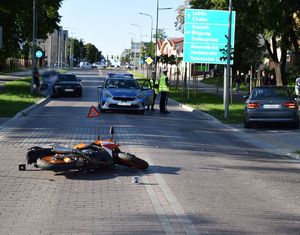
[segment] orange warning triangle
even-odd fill
[[[92,106],[89,111],[88,115],[87,116],[88,118],[92,118],[95,117],[100,116],[100,112],[93,106]]]

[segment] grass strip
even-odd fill
[[[22,110],[34,104],[43,97],[39,96],[41,95],[31,95],[30,90],[31,78],[24,78],[26,79],[22,79],[15,81],[5,83],[3,90],[0,91],[0,117],[12,117],[17,113]]]
[[[224,118],[224,111],[223,98],[214,94],[203,92],[198,91],[195,93],[190,92],[190,97],[187,96],[187,91],[177,90],[172,88],[170,92],[170,97],[178,102],[192,107],[197,110],[205,112],[215,117],[224,123],[232,124],[235,123],[243,123],[243,115],[244,103],[240,102],[235,102],[237,103],[229,105],[229,114],[227,119]]]

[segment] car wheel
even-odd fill
[[[246,120],[246,118],[244,118],[244,128],[251,128],[252,124],[252,123]]]
[[[300,128],[299,127],[299,120],[298,118],[295,122],[294,120],[292,127],[296,129]]]
[[[49,97],[54,98],[58,98],[60,96],[58,94],[54,93]]]
[[[105,112],[104,108],[103,110],[101,104],[98,104],[99,111],[103,113]]]

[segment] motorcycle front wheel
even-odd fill
[[[144,170],[148,168],[149,166],[149,164],[145,161],[141,159],[136,157],[135,155],[128,153],[119,153],[118,155],[119,159],[118,164],[123,165],[130,167],[134,167],[135,168]]]
[[[44,170],[61,171],[65,171],[78,168],[77,167],[76,164],[76,161],[70,158],[66,157],[62,159],[58,159],[54,157],[56,156],[47,156],[37,159],[36,165],[41,169]]]

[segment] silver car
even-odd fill
[[[99,96],[98,105],[101,111],[103,112],[107,110],[129,110],[136,111],[140,113],[145,113],[145,107],[149,105],[147,102],[149,102],[149,97],[153,97],[153,93],[151,88],[145,87],[141,87],[135,79],[130,76],[118,75],[110,76],[104,81],[104,86],[99,86]],[[151,101],[154,98],[150,98]]]
[[[251,128],[253,123],[271,123],[289,123],[295,128],[299,128],[299,116],[298,105],[295,98],[287,87],[277,86],[263,86],[254,88],[249,96],[245,96],[247,99],[244,110],[244,128]]]

